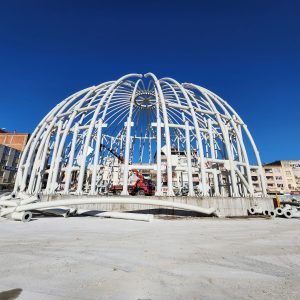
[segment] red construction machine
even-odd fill
[[[142,195],[151,196],[155,194],[155,185],[152,180],[148,179],[145,179],[143,175],[137,170],[132,168],[131,172],[135,174],[138,178],[134,185],[128,185],[128,193],[131,195]],[[120,162],[122,164],[124,164],[124,157],[120,154],[115,153],[113,149],[108,147],[101,143],[100,148],[100,149],[103,147],[116,157]],[[121,194],[123,187],[122,185],[112,185],[109,190],[114,194]]]

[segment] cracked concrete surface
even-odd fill
[[[292,219],[213,219],[209,218],[195,219],[155,220],[150,223],[124,220],[102,219],[93,217],[57,218],[43,218],[27,223],[16,222],[2,219],[0,223],[0,293],[15,289],[21,289],[18,299],[283,299],[300,299],[300,220]]]

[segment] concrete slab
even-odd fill
[[[101,219],[93,217],[84,217],[68,218],[53,217],[40,219],[27,223],[16,222],[2,219],[0,223],[0,300],[2,292],[18,288],[22,290],[18,299],[283,299],[300,299],[300,257],[299,220],[293,219],[214,219],[208,218],[194,219],[156,220],[150,223],[123,220]]]

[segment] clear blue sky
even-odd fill
[[[263,163],[278,159],[300,159],[300,6],[299,1],[188,1],[68,1],[64,0],[40,1],[12,1],[0,1],[0,127],[21,132],[31,132],[46,113],[56,104],[71,93],[92,85],[117,78],[131,72],[154,72],[158,77],[168,76],[173,77],[182,82],[192,82],[203,86],[220,95],[234,107],[248,125],[260,151]]]

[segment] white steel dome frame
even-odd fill
[[[171,78],[158,79],[153,73],[142,74],[128,74],[115,81],[111,81],[79,91],[56,105],[44,118],[33,132],[21,158],[15,185],[15,192],[25,192],[29,194],[81,194],[99,195],[105,192],[104,185],[111,186],[116,179],[122,187],[122,195],[128,195],[128,187],[132,169],[148,172],[150,176],[154,176],[156,184],[156,195],[160,196],[165,195],[172,196],[184,186],[188,189],[188,196],[253,196],[255,191],[250,172],[256,172],[263,195],[267,195],[259,153],[252,137],[246,125],[235,111],[228,103],[212,92],[195,84],[187,83],[181,84]],[[256,165],[250,165],[244,139],[250,141],[256,161]],[[113,151],[125,157],[121,164]]]

